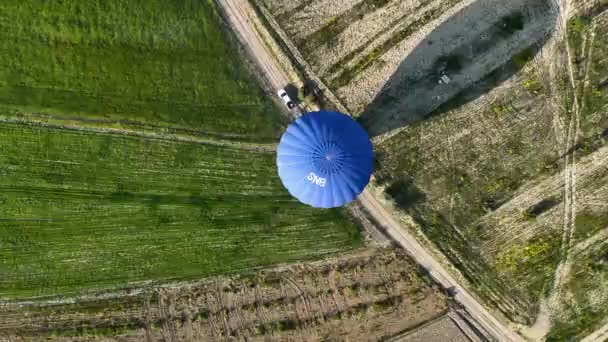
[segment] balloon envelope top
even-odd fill
[[[284,185],[292,195],[302,202],[314,207],[324,208],[339,207],[353,200],[361,193],[368,183],[373,170],[374,160],[372,145],[367,134],[361,126],[349,116],[337,112],[321,111],[308,113],[300,117],[290,125],[282,136],[278,148],[277,159],[278,173]]]

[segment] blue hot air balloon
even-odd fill
[[[314,207],[324,208],[339,207],[353,200],[361,193],[368,183],[373,170],[374,158],[372,145],[367,134],[359,124],[347,115],[337,112],[321,111],[308,113],[300,117],[291,124],[281,138],[278,148],[277,158],[278,172],[283,183],[290,193],[300,201]]]

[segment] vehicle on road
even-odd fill
[[[448,297],[453,298],[458,294],[458,290],[456,286],[451,286],[447,288],[446,287],[446,292],[448,296]]]
[[[280,89],[277,93],[278,95],[284,103],[289,109],[291,109],[295,108],[296,105],[291,99],[285,90],[286,89]]]

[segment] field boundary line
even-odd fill
[[[13,124],[50,129],[55,129],[79,132],[112,135],[170,141],[178,142],[191,143],[244,150],[268,153],[276,151],[276,144],[259,144],[241,143],[233,141],[216,139],[208,139],[199,137],[171,134],[146,132],[127,129],[111,128],[99,128],[87,126],[62,124],[57,124],[34,120],[26,120],[8,117],[0,114],[0,123]]]

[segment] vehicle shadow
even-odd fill
[[[550,0],[478,0],[447,20],[432,32],[406,57],[375,98],[367,107],[358,119],[372,137],[377,136],[462,105],[486,93],[506,80],[516,73],[537,54],[547,41],[557,21],[558,13]]]

